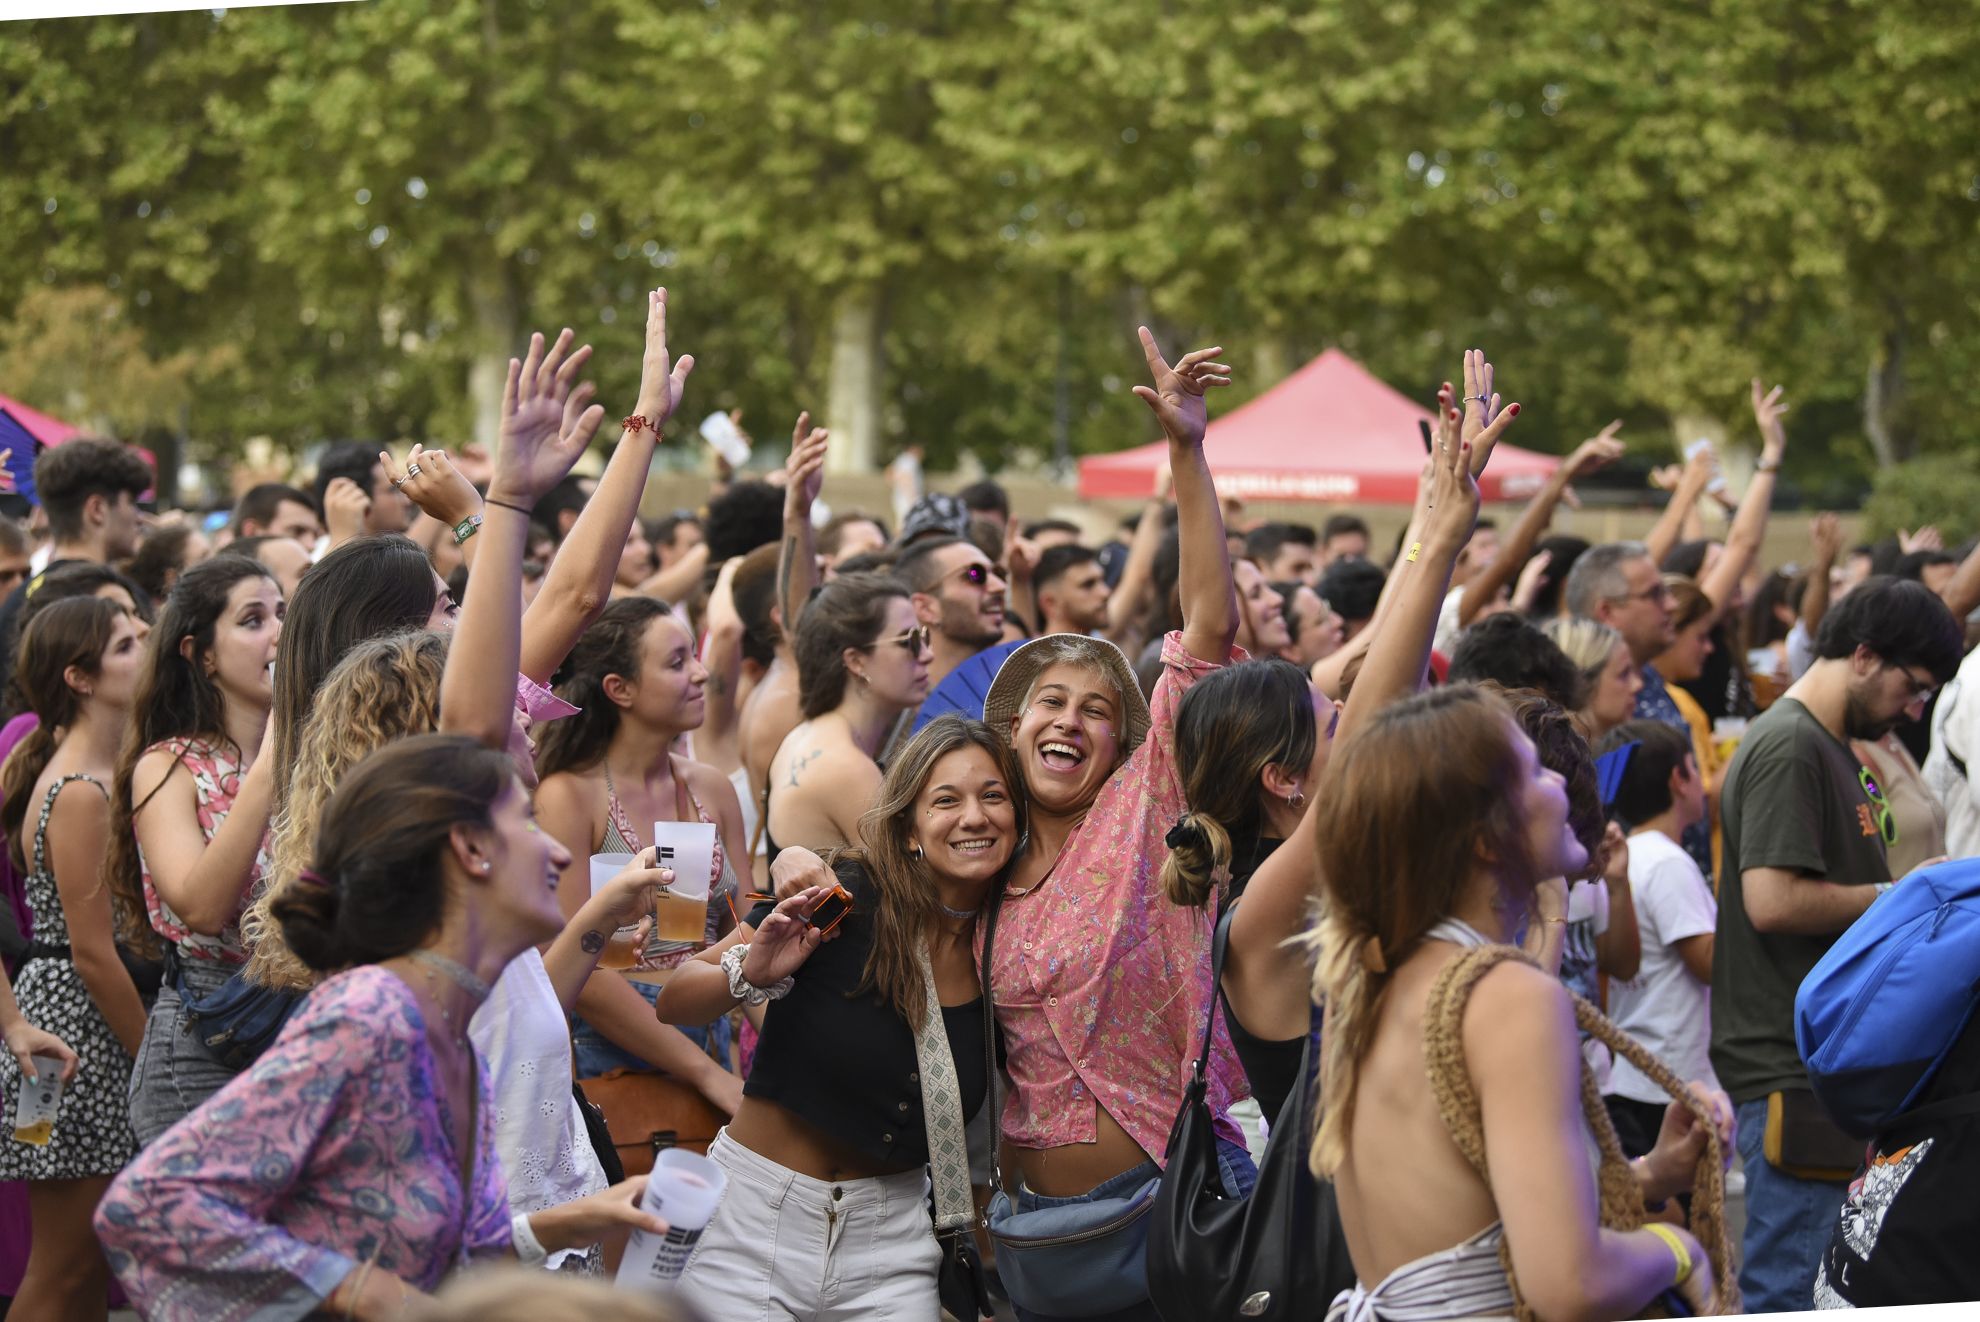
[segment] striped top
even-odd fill
[[[1457,1246],[1428,1254],[1396,1268],[1372,1290],[1360,1284],[1336,1297],[1327,1314],[1327,1322],[1442,1322],[1449,1319],[1512,1318],[1516,1311],[1511,1286],[1498,1254],[1503,1235],[1502,1224],[1495,1222]]]

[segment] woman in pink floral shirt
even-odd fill
[[[1002,1137],[1015,1151],[1022,1182],[1013,1193],[998,1192],[990,1210],[1001,1270],[1020,1317],[1152,1317],[1139,1242],[1147,1218],[1103,1242],[1082,1244],[1078,1268],[1028,1263],[1007,1237],[1074,1234],[1113,1219],[1151,1194],[1211,1003],[1209,944],[1212,915],[1168,903],[1158,882],[1165,835],[1186,809],[1174,751],[1174,719],[1182,693],[1201,675],[1246,657],[1232,646],[1238,617],[1221,513],[1201,444],[1205,426],[1204,391],[1230,380],[1214,349],[1198,350],[1169,367],[1146,329],[1140,332],[1155,388],[1137,387],[1168,435],[1178,515],[1184,629],[1167,637],[1152,705],[1144,706],[1125,659],[1110,643],[1058,634],[1025,644],[1004,663],[985,703],[985,720],[1010,737],[1028,794],[1031,827],[994,921],[988,973],[1015,1089],[1002,1111]],[[1243,1074],[1220,1026],[1210,1068],[1210,1104],[1218,1114],[1246,1092]],[[1253,1174],[1233,1125],[1226,1148],[1226,1179],[1236,1193],[1248,1188]],[[1118,1272],[1094,1265],[1116,1255],[1124,1265]]]

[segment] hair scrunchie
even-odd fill
[[[1165,844],[1171,850],[1187,847],[1206,849],[1209,843],[1206,834],[1201,826],[1186,816],[1178,820],[1166,833]]]
[[[314,869],[304,868],[298,872],[298,880],[311,885],[328,888],[334,887],[334,881]]]

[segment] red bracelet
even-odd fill
[[[636,434],[642,430],[650,428],[654,433],[657,441],[660,428],[660,424],[638,414],[631,414],[622,420],[622,429]]]

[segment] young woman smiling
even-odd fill
[[[828,936],[807,920],[833,890],[809,886],[784,901],[760,904],[729,939],[678,969],[660,996],[659,1013],[673,1023],[701,1023],[740,1004],[769,1003],[742,1106],[708,1151],[730,1173],[727,1191],[679,1287],[709,1317],[761,1316],[766,1298],[794,1317],[887,1317],[933,1322],[939,1313],[936,1274],[940,1254],[926,1203],[929,1142],[916,1035],[930,1016],[939,1016],[955,1067],[963,1123],[980,1109],[987,1094],[985,1020],[972,948],[978,915],[1023,833],[1010,752],[985,725],[948,714],[913,737],[890,768],[860,829],[863,847],[838,854],[833,879],[852,896],[852,910]]]

